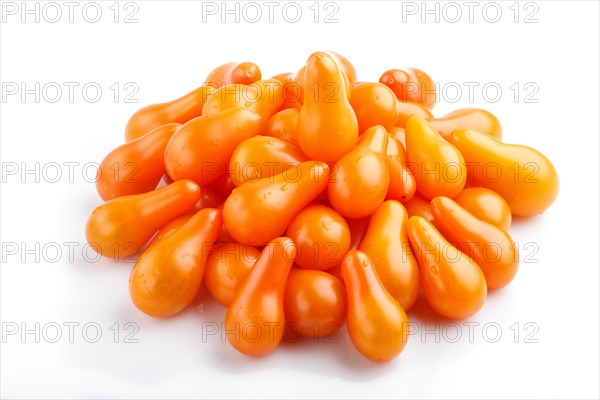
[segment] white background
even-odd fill
[[[463,18],[452,24],[456,9],[439,2],[440,20],[431,15],[421,24],[422,3],[337,1],[337,23],[324,23],[324,3],[316,24],[310,2],[300,4],[303,18],[295,24],[284,20],[279,5],[270,24],[265,5],[261,22],[220,22],[220,15],[204,17],[201,2],[136,1],[134,6],[119,5],[118,24],[110,2],[98,2],[103,13],[97,24],[84,20],[81,1],[69,23],[68,8],[59,1],[63,19],[54,24],[55,10],[48,8],[40,17],[3,14],[0,32],[2,99],[0,104],[2,177],[1,206],[2,265],[1,270],[1,395],[7,398],[56,397],[94,398],[337,397],[349,398],[398,397],[488,397],[599,398],[599,260],[598,256],[599,152],[599,6],[597,2],[537,1],[532,5],[497,2],[502,14],[496,24],[485,20],[495,18],[495,9],[478,4],[470,21],[466,4],[457,2]],[[86,217],[100,202],[94,186],[83,177],[85,163],[97,162],[122,141],[126,119],[142,105],[170,100],[196,88],[213,67],[232,60],[258,62],[265,77],[299,68],[311,52],[326,49],[338,50],[355,64],[360,80],[376,80],[388,68],[420,67],[447,91],[434,110],[436,116],[467,105],[487,108],[502,120],[506,142],[528,144],[542,151],[554,162],[562,182],[558,199],[546,213],[530,220],[516,220],[510,232],[521,245],[522,268],[512,285],[490,295],[484,309],[471,319],[473,332],[460,321],[461,336],[453,343],[458,327],[441,322],[437,328],[428,308],[420,304],[408,316],[421,330],[412,335],[404,352],[389,364],[374,365],[355,352],[344,329],[334,343],[286,343],[271,355],[259,359],[244,357],[217,336],[202,335],[208,327],[223,320],[225,309],[203,295],[190,309],[170,320],[156,320],[141,314],[129,300],[127,281],[132,263],[88,262],[82,253]],[[30,89],[40,82],[40,99],[5,92],[24,82]],[[103,92],[97,103],[83,97],[81,89],[87,82],[99,85]],[[138,343],[125,343],[126,325],[140,327],[133,337]],[[60,101],[50,102],[56,95],[47,84],[54,81],[64,89]],[[481,93],[484,84],[502,88],[502,94],[494,104],[495,92]],[[132,96],[138,104],[125,102],[129,82],[140,90]],[[64,82],[78,82],[71,103]],[[138,23],[123,23],[124,16],[135,10]],[[470,100],[465,81],[479,84]],[[40,174],[23,174],[23,168],[34,169],[39,162]],[[526,16],[534,11],[537,22],[523,23]],[[103,331],[97,343],[87,342],[96,336],[95,326]],[[73,260],[65,243],[75,242]],[[58,324],[63,335],[52,344]],[[72,180],[65,162],[74,162]],[[403,12],[414,7],[420,8],[415,16]],[[115,102],[114,82],[121,88]],[[73,324],[73,337],[69,340],[69,323]]]

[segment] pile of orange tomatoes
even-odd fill
[[[264,355],[274,350],[287,333],[310,337],[331,335],[346,323],[348,334],[357,350],[373,361],[388,361],[400,353],[408,340],[408,311],[420,293],[435,311],[445,318],[464,319],[476,313],[484,304],[487,292],[507,286],[517,274],[519,259],[518,248],[508,232],[513,215],[525,217],[537,215],[550,206],[558,194],[557,170],[543,154],[527,146],[503,143],[501,124],[491,112],[476,108],[462,109],[435,119],[431,112],[435,102],[435,84],[427,74],[416,69],[386,71],[377,82],[359,82],[353,64],[336,52],[315,52],[298,72],[262,79],[260,68],[252,63],[227,63],[213,70],[201,87],[171,102],[147,106],[130,117],[125,134],[126,143],[111,151],[100,164],[96,185],[104,203],[93,211],[86,225],[87,242],[101,255],[119,260],[133,256],[138,258],[129,281],[130,296],[138,310],[155,317],[172,317],[191,304],[203,283],[215,300],[227,307],[224,327],[230,344],[245,355]]]

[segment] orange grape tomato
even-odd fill
[[[473,177],[476,184],[495,191],[503,197],[510,207],[512,214],[524,217],[536,215],[546,210],[554,201],[558,195],[559,189],[559,180],[557,172],[550,160],[540,152],[528,146],[504,143],[482,132],[461,129],[453,132],[449,140],[463,155],[465,159],[470,165],[469,172]]]
[[[237,186],[249,181],[256,181],[261,178],[276,175],[291,167],[296,166],[303,162],[308,160],[298,148],[286,141],[273,137],[260,135],[245,140],[237,146],[231,157],[229,164],[229,172],[234,183]]]
[[[315,161],[307,161],[297,166],[288,168],[280,174],[263,178],[255,182],[247,182],[234,189],[224,204],[223,210],[226,229],[233,238],[240,243],[262,245],[283,234],[296,214],[317,197],[328,185],[330,168],[327,164]]]
[[[386,154],[388,142],[388,135],[385,129],[379,125],[366,130],[358,145],[339,160],[334,169],[331,181],[328,186],[328,195],[333,208],[345,217],[350,218],[361,218],[372,214],[383,202],[388,191],[390,180]]]
[[[519,264],[519,255],[517,246],[511,236],[505,231],[496,226],[479,219],[451,199],[442,196],[432,199],[431,204],[432,213],[442,233],[463,252],[473,259],[481,269],[486,278],[487,288],[492,289],[500,288],[509,284],[516,275]]]
[[[287,281],[284,298],[284,308],[286,323],[286,328],[289,332],[286,336],[294,337],[298,335],[309,337],[326,337],[338,331],[345,321],[347,309],[345,288],[342,282],[334,276],[323,271],[292,268]]]
[[[212,249],[208,257],[204,278],[205,285],[212,297],[224,306],[228,306],[246,278],[249,272],[260,256],[260,251],[255,247],[233,242],[234,243],[220,243],[215,245]]]
[[[255,82],[261,80],[261,70],[255,63],[249,62],[231,62],[222,65],[216,68],[209,73],[205,80],[204,85],[209,85],[216,88],[231,84],[242,84],[247,85]]]
[[[454,199],[457,203],[479,219],[492,224],[506,231],[510,228],[512,217],[509,205],[502,196],[492,190],[481,187],[471,187],[465,189],[457,196]]]
[[[430,110],[436,105],[436,86],[430,76],[421,70],[414,68],[409,68],[406,70],[394,69],[384,72],[380,78],[379,82],[391,88],[399,100],[403,102],[410,102],[419,104]]]
[[[335,162],[354,147],[358,138],[358,123],[355,113],[347,99],[347,91],[343,75],[335,61],[328,55],[324,53],[315,53],[310,58],[306,66],[304,89],[305,87],[304,103],[300,110],[297,130],[299,147],[309,159],[327,162]]]
[[[356,349],[367,358],[376,362],[386,362],[396,357],[405,347],[408,337],[408,319],[405,312],[400,305],[385,288],[378,275],[369,256],[360,251],[352,250],[346,256],[342,264],[342,271],[346,289],[348,305],[347,320],[347,327],[350,338]]]
[[[330,269],[339,264],[350,247],[350,230],[344,218],[334,210],[324,205],[315,204],[305,208],[294,217],[287,229],[286,235],[294,241],[298,247],[298,255],[295,263],[302,268],[325,270]]]
[[[216,114],[228,109],[240,107],[249,109],[259,114],[261,121],[261,127],[260,131],[262,132],[266,126],[269,118],[279,111],[284,101],[283,94],[283,85],[277,79],[269,79],[255,82],[248,85],[236,84],[226,85],[216,90],[215,93],[208,97],[202,109],[202,115]]]
[[[449,197],[454,197],[462,191],[467,179],[467,172],[465,160],[459,150],[440,136],[425,119],[415,116],[410,116],[406,126],[406,152],[408,161],[407,165],[415,177],[416,185],[416,191],[424,197],[428,199],[443,195]]]
[[[476,313],[483,307],[487,294],[487,287],[485,277],[479,266],[473,260],[447,241],[433,225],[422,217],[415,216],[408,219],[407,231],[411,245],[420,269],[420,280],[426,300],[436,312],[445,317],[455,319],[462,319],[470,317]]]
[[[194,119],[184,125],[173,135],[166,148],[164,158],[167,172],[172,179],[191,179],[201,185],[207,184],[219,178],[226,171],[231,154],[242,141],[258,134],[260,126],[260,117],[255,112],[245,108],[233,108],[215,114],[202,116]]]
[[[497,139],[502,139],[502,127],[497,117],[487,110],[476,108],[464,108],[452,112],[438,118],[429,119],[430,124],[435,128],[441,136],[448,140],[453,131],[460,129],[468,129],[481,131]]]
[[[350,92],[350,102],[358,120],[359,132],[363,132],[367,129],[375,125],[382,125],[389,131],[397,122],[398,118],[397,99],[393,92],[386,86],[380,83],[370,82],[361,82],[352,86]]]
[[[126,141],[130,141],[142,136],[154,129],[167,124],[174,123],[184,124],[193,119],[200,116],[204,103],[207,99],[216,89],[208,86],[202,86],[197,89],[181,97],[170,102],[150,105],[143,108],[136,112],[128,121],[125,132],[125,137]]]
[[[169,317],[180,312],[191,303],[200,288],[208,255],[214,242],[217,238],[222,225],[222,216],[220,211],[216,209],[203,209],[197,213],[182,226],[173,233],[146,250],[140,257],[132,270],[129,282],[130,295],[136,307],[146,314],[157,317]]]
[[[295,108],[288,108],[278,112],[271,117],[268,122],[264,133],[265,135],[281,139],[286,141],[297,147],[299,147],[297,136],[297,129],[299,114],[299,109]]]
[[[189,180],[180,180],[158,190],[146,193],[119,197],[108,201],[94,209],[86,224],[86,238],[92,249],[102,256],[113,257],[116,261],[132,257],[143,247],[158,230],[170,221],[191,209],[201,196],[201,187]]]
[[[100,164],[97,174],[96,185],[97,190],[102,199],[106,201],[121,196],[148,192],[156,188],[165,172],[164,161],[164,152],[168,142],[176,130],[183,125],[176,123],[171,123],[157,128],[138,138],[121,145],[109,153]]]
[[[371,216],[367,232],[360,245],[359,249],[368,255],[371,259],[379,277],[387,290],[400,304],[404,310],[410,309],[416,300],[419,292],[419,271],[417,262],[410,248],[406,229],[408,218],[406,210],[402,204],[392,199],[383,203]]]
[[[251,269],[243,283],[231,301],[225,317],[225,327],[227,340],[235,349],[246,355],[259,356],[272,352],[281,341],[285,327],[284,300],[285,289],[289,273],[296,256],[296,247],[292,239],[281,237],[273,240],[266,245],[259,258]]]

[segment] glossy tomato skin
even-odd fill
[[[249,62],[230,62],[217,67],[208,74],[205,80],[204,85],[212,86],[216,88],[231,84],[242,84],[247,85],[255,82],[261,80],[261,70],[255,63]]]
[[[479,266],[470,258],[448,242],[432,224],[423,218],[415,216],[408,219],[407,231],[413,251],[419,265],[421,286],[427,301],[435,311],[446,318],[457,319],[465,319],[475,314],[483,307],[487,294],[487,287],[485,277]]]
[[[169,102],[150,105],[143,108],[136,112],[128,121],[125,132],[125,137],[126,141],[130,141],[139,138],[152,130],[164,125],[172,123],[177,123],[184,124],[191,120],[200,116],[204,103],[210,95],[214,92],[214,88],[207,86],[202,86],[197,89],[179,98]]]
[[[208,258],[204,277],[204,281],[207,288],[212,297],[224,306],[228,306],[248,275],[251,269],[257,261],[260,256],[260,252],[256,247],[234,243],[219,243],[214,246]]]
[[[229,172],[232,180],[237,187],[246,182],[252,182],[262,178],[279,174],[291,167],[295,167],[303,162],[308,161],[306,157],[298,148],[283,140],[272,137],[259,135],[245,140],[237,146],[232,155],[229,164]]]
[[[387,362],[394,358],[404,349],[408,336],[408,318],[400,305],[387,291],[377,274],[370,257],[361,251],[353,250],[346,255],[342,264],[342,271],[346,289],[348,305],[347,322],[348,333],[356,349],[367,358],[376,362]]]
[[[505,231],[493,225],[479,219],[448,197],[439,197],[432,200],[431,205],[432,213],[442,233],[463,252],[473,259],[481,269],[486,278],[487,288],[492,289],[501,288],[509,284],[516,275],[519,264],[519,257],[518,248],[511,236]]]
[[[298,255],[295,263],[302,268],[324,270],[330,269],[339,264],[350,247],[350,230],[344,218],[334,210],[323,205],[316,204],[306,207],[295,216],[288,227],[286,235],[292,239],[298,247]]]
[[[478,130],[487,134],[499,140],[502,139],[503,133],[501,125],[497,117],[487,110],[476,108],[464,108],[452,112],[438,118],[430,118],[429,122],[439,134],[447,140],[455,130],[464,129]]]
[[[136,139],[119,146],[108,154],[100,164],[97,175],[96,188],[101,198],[106,201],[117,197],[148,192],[156,188],[165,172],[164,161],[164,152],[168,142],[176,130],[183,125],[176,123],[172,123],[159,127]]]
[[[149,248],[154,245],[161,240],[169,236],[177,230],[187,222],[193,215],[193,214],[185,214],[178,217],[172,220],[162,227],[160,229],[152,239],[147,245],[146,248]],[[197,212],[193,207],[194,213]]]
[[[165,149],[165,166],[168,174],[173,180],[190,179],[202,186],[218,179],[227,167],[231,155],[237,146],[244,140],[258,134],[260,126],[260,116],[251,110],[243,108],[232,108],[218,113],[199,117],[185,124],[173,136]]]
[[[470,187],[465,189],[458,195],[454,199],[457,203],[479,219],[492,224],[500,228],[505,231],[509,229],[512,221],[512,217],[509,205],[502,196],[492,190],[481,187]]]
[[[300,148],[309,159],[327,162],[335,162],[350,150],[357,143],[358,135],[358,122],[355,114],[348,100],[347,90],[342,72],[334,60],[325,53],[315,53],[310,58],[306,67],[304,83],[304,102],[300,110],[298,122],[298,141]]]
[[[236,84],[226,85],[216,90],[215,93],[209,96],[203,106],[202,115],[206,115],[217,114],[225,110],[236,108],[246,108],[255,112],[260,116],[260,132],[264,132],[269,119],[280,110],[284,100],[283,95],[283,85],[278,80],[272,79],[254,82],[248,85]]]
[[[428,109],[417,103],[397,101],[397,109],[398,119],[396,123],[396,127],[405,128],[409,118],[413,115],[420,117],[426,120],[433,118],[433,114]]]
[[[200,211],[173,233],[146,250],[140,257],[132,270],[129,285],[131,297],[136,307],[146,314],[157,317],[167,317],[177,314],[190,304],[196,295],[201,285],[208,254],[219,233],[222,223],[222,216],[220,211],[216,209],[205,209]]]
[[[201,188],[193,182],[188,180],[181,180],[158,190],[146,193],[119,197],[108,201],[94,209],[86,224],[86,238],[92,249],[102,256],[120,260],[131,257],[140,251],[143,247],[158,230],[168,222],[191,209],[201,196]]]
[[[384,286],[405,311],[411,308],[417,298],[419,291],[419,271],[417,262],[410,248],[406,230],[408,218],[407,212],[403,205],[396,201],[390,200],[383,203],[370,218],[368,229],[358,248],[370,257],[380,279]]]
[[[387,164],[390,177],[390,181],[388,191],[386,195],[386,199],[396,200],[405,203],[411,200],[416,191],[416,182],[412,173],[406,164],[407,161],[404,147],[398,139],[391,135],[388,135],[387,156]]]
[[[430,199],[439,196],[455,197],[463,190],[467,180],[467,172],[465,160],[459,150],[445,140],[422,118],[412,115],[408,120],[406,127],[406,151],[408,162],[408,167],[411,168],[416,181],[416,191],[424,197]]]
[[[330,202],[334,209],[346,218],[363,218],[373,213],[383,202],[388,192],[390,178],[387,163],[387,156],[388,134],[383,126],[375,126],[367,130],[363,135],[357,147],[342,157],[338,162],[330,183],[328,187],[328,194]]]
[[[350,92],[350,102],[358,120],[359,132],[363,133],[367,129],[376,125],[381,125],[388,130],[392,129],[397,122],[398,116],[397,99],[393,92],[386,86],[380,83],[370,82],[361,82],[352,86]]]
[[[524,217],[536,215],[546,210],[554,201],[558,195],[559,189],[559,178],[555,168],[548,158],[538,151],[527,146],[504,143],[484,133],[471,130],[455,130],[448,140],[461,151],[464,157],[473,167],[469,169],[475,184],[491,189],[501,195],[506,201],[510,207],[512,214]]]
[[[332,275],[323,271],[292,268],[287,281],[284,298],[284,309],[286,321],[286,329],[291,332],[286,336],[294,337],[299,334],[308,337],[326,337],[335,333],[343,324],[346,317],[347,307],[345,287],[339,279]]]
[[[225,326],[228,342],[237,350],[246,355],[259,356],[272,352],[278,345],[282,339],[285,326],[284,301],[285,288],[290,270],[296,255],[296,247],[290,238],[281,237],[273,240],[264,249],[242,285],[233,298],[228,308],[225,320]]]
[[[414,68],[409,68],[406,70],[394,69],[384,72],[378,81],[389,87],[395,94],[400,101],[418,104],[430,110],[436,105],[436,86],[431,77],[420,69]]]
[[[280,111],[273,115],[269,120],[264,134],[273,137],[284,140],[299,148],[297,129],[299,114],[299,109],[295,108],[288,108]]]
[[[328,186],[330,168],[327,164],[314,161],[307,161],[278,175],[263,178],[255,182],[246,182],[235,189],[225,202],[223,210],[226,229],[237,242],[248,244],[263,245],[284,233],[294,216],[313,200]]]
[[[346,78],[347,78],[349,84],[351,85],[357,82],[357,74],[354,66],[346,57],[339,53],[334,51],[327,50],[323,52],[327,54],[336,62]]]

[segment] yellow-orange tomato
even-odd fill
[[[235,243],[224,243],[216,244],[212,249],[207,261],[205,270],[204,281],[207,288],[212,297],[224,306],[228,306],[246,278],[249,272],[260,256],[260,252],[256,247]]]
[[[253,243],[258,245],[262,245],[284,233],[294,216],[319,195],[327,186],[330,170],[327,164],[314,161],[307,161],[278,175],[263,178],[255,182],[247,182],[234,189],[224,204],[223,210],[225,225],[229,233],[236,241],[247,244]]]
[[[350,150],[357,143],[358,135],[358,124],[356,116],[347,98],[347,89],[340,69],[334,60],[328,55],[324,53],[315,53],[309,60],[306,69],[304,87],[306,91],[298,120],[298,142],[302,151],[310,159],[327,162],[335,162]]]
[[[416,190],[424,197],[430,199],[441,195],[453,197],[459,194],[464,188],[467,178],[467,172],[465,160],[459,151],[452,145],[445,140],[422,118],[412,115],[408,120],[406,127],[406,150],[408,162],[407,166],[411,169],[416,181]]]
[[[259,66],[251,62],[244,62],[240,63],[236,62],[230,62],[220,66],[211,71],[206,78],[204,85],[209,85],[215,87],[219,87],[230,84],[243,84],[248,85],[261,79],[261,72]]]
[[[283,140],[267,136],[256,136],[245,140],[237,146],[230,159],[229,166],[229,172],[235,185],[238,186],[246,182],[256,181],[261,178],[276,175],[291,167],[294,167],[307,160],[303,153],[293,145]]]
[[[428,74],[416,68],[409,68],[406,70],[394,69],[384,72],[380,78],[379,82],[391,88],[399,100],[405,102],[411,102],[419,104],[431,110],[435,106],[436,100],[436,85]]]
[[[476,108],[464,108],[452,112],[438,118],[433,118],[429,119],[430,123],[443,138],[448,139],[454,130],[465,129],[478,130],[498,139],[502,139],[502,127],[497,117],[487,110]]]
[[[386,154],[388,142],[388,134],[383,127],[378,125],[368,129],[363,135],[357,147],[342,157],[337,164],[328,187],[328,196],[333,208],[345,217],[350,218],[361,218],[372,214],[383,202],[389,189],[389,173]]]
[[[260,123],[260,116],[251,110],[244,108],[231,108],[215,114],[201,116],[190,121],[183,126],[173,135],[166,148],[164,157],[167,173],[173,179],[191,179],[201,185],[210,183],[218,179],[223,173],[234,150],[242,141],[259,133]]]
[[[299,335],[310,337],[324,337],[335,333],[344,322],[347,309],[345,288],[342,282],[334,276],[323,271],[292,268],[288,277],[284,297],[284,308],[286,323],[287,337],[291,339]]]
[[[385,362],[394,358],[404,349],[408,336],[408,319],[405,312],[400,305],[385,288],[378,275],[369,256],[359,250],[352,250],[346,256],[342,264],[342,271],[346,288],[348,305],[347,322],[347,327],[350,338],[356,349],[366,357],[375,362]]]
[[[297,136],[297,127],[299,115],[299,109],[295,108],[288,108],[278,112],[269,119],[264,133],[265,135],[281,139],[286,141],[297,147],[299,147]]]
[[[487,294],[487,287],[485,277],[479,266],[469,257],[448,242],[434,226],[422,217],[417,216],[409,218],[407,229],[408,236],[420,269],[421,284],[426,300],[437,313],[448,318],[461,319],[471,316],[478,312],[484,304]]]
[[[173,219],[191,209],[201,196],[201,190],[199,186],[190,180],[180,180],[158,190],[146,193],[119,197],[108,201],[94,209],[86,224],[86,238],[92,249],[102,256],[113,257],[116,261],[131,257],[139,251],[160,228]]]
[[[344,256],[348,252],[350,245],[350,230],[344,218],[331,208],[319,204],[306,207],[296,215],[288,227],[286,235],[292,239],[298,247],[298,255],[295,263],[302,268],[326,270],[340,264]]]
[[[150,105],[143,108],[136,112],[128,121],[125,132],[125,137],[126,141],[130,141],[140,137],[153,130],[161,126],[172,123],[178,123],[183,124],[195,118],[200,116],[204,104],[210,94],[214,93],[215,88],[207,86],[203,86],[179,98],[169,102]]]
[[[136,139],[119,146],[108,154],[100,164],[97,175],[96,184],[97,191],[103,200],[109,200],[120,196],[143,193],[155,189],[160,180],[165,173],[164,160],[164,151],[171,137],[181,124],[174,123],[162,126]]]
[[[350,92],[350,102],[358,120],[359,132],[363,132],[370,127],[377,125],[382,125],[388,130],[394,127],[398,119],[398,111],[396,95],[386,86],[380,83],[368,82],[361,82],[352,86]]]
[[[240,107],[249,109],[255,112],[260,116],[261,122],[261,127],[260,132],[264,131],[269,119],[280,109],[283,102],[283,85],[277,80],[271,79],[254,82],[248,85],[237,84],[227,85],[218,89],[211,95],[207,99],[203,106],[202,115],[206,115],[217,114],[228,109]]]
[[[504,143],[484,133],[471,130],[455,130],[448,140],[460,150],[467,162],[472,166],[469,171],[473,176],[475,183],[495,191],[503,197],[510,207],[512,214],[523,217],[536,215],[546,210],[554,201],[558,195],[559,187],[558,175],[554,166],[542,153],[528,146]]]
[[[451,199],[442,196],[432,200],[431,205],[432,213],[439,227],[446,237],[454,243],[464,253],[473,258],[484,274],[488,288],[493,289],[504,287],[512,281],[517,272],[519,264],[519,255],[517,246],[510,235],[501,229],[477,218]]]
[[[509,206],[502,196],[492,190],[481,187],[471,187],[465,189],[457,196],[454,199],[457,203],[478,218],[494,225],[506,231],[509,229],[512,219],[511,211]]]
[[[177,314],[190,304],[196,295],[201,285],[208,254],[221,229],[222,221],[221,211],[215,209],[203,209],[196,214],[181,227],[173,233],[146,250],[140,257],[132,270],[129,285],[131,297],[134,303],[140,310],[149,315],[159,317],[167,317]]]
[[[400,304],[404,310],[410,309],[416,300],[419,290],[419,269],[415,258],[409,246],[406,228],[408,218],[406,210],[403,205],[398,202],[391,200],[383,203],[371,217],[367,231],[358,249],[367,254],[371,259],[379,277],[387,290]]]
[[[284,301],[284,294],[288,276],[296,255],[296,248],[292,240],[288,238],[282,237],[273,240],[267,245],[230,303],[225,319],[226,335],[229,343],[237,350],[244,354],[256,356],[264,355],[274,350],[282,339],[285,326]]]

